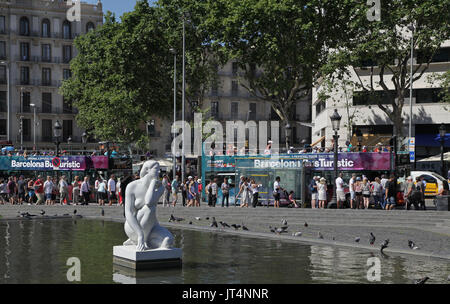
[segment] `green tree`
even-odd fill
[[[78,110],[77,121],[80,126],[88,130],[98,139],[127,142],[147,140],[146,131],[143,126],[151,115],[167,115],[171,110],[172,70],[172,60],[165,37],[164,26],[159,21],[157,10],[145,1],[138,1],[134,11],[123,15],[122,22],[118,23],[110,12],[106,15],[104,25],[93,31],[76,39],[75,44],[79,54],[71,61],[72,78],[64,82],[61,89],[64,98],[71,101]]]
[[[291,111],[293,105],[304,97],[308,96],[320,67],[327,60],[328,52],[325,45],[332,46],[341,33],[338,29],[342,21],[338,15],[340,4],[326,1],[311,0],[307,1],[289,0],[282,1],[268,0],[219,0],[210,2],[209,18],[204,22],[212,26],[212,30],[217,29],[215,33],[215,44],[223,47],[217,50],[237,62],[242,73],[240,84],[246,88],[252,96],[262,101],[268,102],[286,126],[292,118]]]
[[[355,79],[354,84],[357,90],[369,92],[370,97],[385,114],[393,124],[395,134],[402,138],[405,118],[402,114],[405,98],[409,98],[410,77],[411,33],[409,26],[414,26],[413,47],[418,60],[413,66],[412,82],[418,81],[428,69],[433,56],[450,34],[449,19],[449,1],[433,0],[425,0],[421,1],[407,0],[383,1],[381,5],[381,21],[368,21],[367,12],[369,8],[364,1],[350,0],[344,4],[345,8],[343,15],[348,21],[345,31],[347,38],[341,39],[339,45],[332,52],[329,63],[323,67],[322,72],[332,77]],[[383,96],[375,93],[380,90],[390,97],[389,104],[383,103]],[[369,76],[367,82],[361,79],[362,74]],[[393,90],[389,88],[389,82],[392,82]]]

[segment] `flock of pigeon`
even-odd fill
[[[212,217],[212,221],[210,227],[218,228],[219,223],[223,228],[230,228],[232,227],[236,230],[240,229],[248,231],[248,228],[244,224],[240,225],[236,224],[232,224],[230,225],[225,222],[219,221],[218,223],[214,217]],[[288,228],[289,228],[287,220],[282,219],[280,227],[275,227],[269,226],[269,231],[276,234],[280,235],[284,233],[288,233]],[[391,240],[387,239],[381,243],[380,252],[384,255],[383,250],[387,248]],[[171,214],[168,222],[179,222],[184,221],[184,218],[179,218]],[[416,284],[425,284],[430,278],[426,276],[413,282]],[[420,248],[411,240],[408,240],[408,247],[412,250],[416,250]],[[369,244],[373,246],[375,243],[376,238],[374,234],[370,231],[369,240]],[[292,236],[297,237],[303,236],[301,231],[292,232]],[[323,234],[318,230],[318,239],[324,239]],[[359,236],[354,239],[356,243],[360,242],[361,238]],[[304,226],[306,229],[309,225],[305,221]],[[195,217],[196,220],[200,221],[202,217]],[[194,224],[190,220],[189,225]],[[207,217],[204,219],[208,220],[211,218]],[[448,279],[450,282],[450,275]],[[334,236],[332,239],[335,240]]]
[[[210,227],[212,227],[219,228],[218,224],[220,224],[222,228],[233,228],[236,230],[242,228],[242,230],[246,231],[250,230],[242,223],[241,225],[237,224],[232,224],[230,225],[225,222],[219,221],[218,223],[215,218],[216,217],[212,217]],[[181,218],[175,217],[172,213],[169,219],[169,222],[179,222],[184,221],[184,218]],[[196,221],[200,221],[203,219],[200,217],[195,217]],[[210,220],[210,217],[205,217],[205,220]],[[190,220],[189,225],[190,225],[194,224]]]

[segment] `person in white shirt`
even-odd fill
[[[105,202],[105,201],[107,198],[107,186],[105,180],[100,180],[98,184],[98,202],[100,206],[104,206]]]
[[[66,176],[64,175],[60,177],[59,185],[60,201],[60,205],[67,204],[69,204],[68,187],[68,185],[66,181]],[[66,200],[66,203],[64,203],[64,200]]]
[[[100,175],[99,175],[95,181],[94,186],[95,201],[98,203],[99,203],[99,198],[98,191],[99,183],[100,183],[102,179]]]
[[[342,206],[343,208],[343,203],[345,202],[344,183],[343,178],[342,180],[343,174],[344,173],[340,173],[338,177],[335,182],[336,182],[336,189],[337,205],[337,209],[340,209]]]
[[[280,185],[280,178],[281,177],[277,176],[273,185],[274,207],[275,208],[279,208],[280,200],[281,196],[281,192],[283,189]]]
[[[356,174],[352,174],[352,177],[349,182],[350,200],[350,206],[352,210],[356,200],[356,196],[353,185],[356,181]]]
[[[43,186],[44,188],[45,197],[46,201],[45,204],[47,205],[51,205],[52,203],[52,194],[54,186],[54,185],[51,179],[51,176],[47,176],[47,179]]]
[[[108,206],[109,205],[110,206],[113,204],[111,203],[116,203],[117,199],[116,192],[116,187],[115,176],[113,173],[110,177],[110,178],[108,181],[108,192],[109,198],[108,196],[109,202]]]
[[[81,192],[84,202],[81,204],[84,205],[88,205],[90,201],[90,191],[89,178],[87,175],[84,179],[84,181],[81,186]]]

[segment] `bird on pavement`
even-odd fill
[[[275,229],[270,226],[269,227],[269,228],[272,233],[276,233]]]
[[[283,229],[281,230],[286,231],[288,228],[289,227],[285,225],[285,226],[280,227],[280,229]]]
[[[282,220],[282,226],[287,226],[288,225],[287,220],[283,219]]]
[[[242,226],[237,224],[232,224],[231,227],[232,227],[236,230],[237,230]]]
[[[430,278],[426,276],[422,278],[415,281],[415,284],[425,284],[427,280],[431,279]]]
[[[191,222],[190,220],[189,225],[192,225],[192,221]]]
[[[242,226],[242,230],[248,231],[248,228],[246,226],[245,227],[243,223]]]
[[[101,216],[104,216],[105,213],[103,207],[101,210]]]
[[[222,222],[222,225],[225,227],[230,228],[230,224],[229,226],[226,222]]]
[[[201,219],[201,217],[195,217],[196,220],[200,221]]]
[[[370,232],[370,240],[369,241],[370,245],[374,245],[376,239],[372,232]]]
[[[175,221],[175,216],[174,218],[173,214],[171,214],[169,220],[169,222]]]
[[[389,241],[389,239],[386,239],[381,245],[381,250],[380,248],[381,252],[383,252],[384,249],[388,247]]]
[[[76,208],[73,212],[74,216],[77,212],[77,211]]]
[[[41,210],[40,214],[43,215],[45,215],[45,211],[41,209]]]
[[[408,245],[411,249],[415,250],[419,249],[412,240],[408,240]]]
[[[302,232],[296,232],[292,234],[292,236],[299,237],[302,235]]]
[[[216,227],[217,229],[218,225],[217,222],[215,218],[215,217],[212,218],[212,222],[210,226],[211,227]]]
[[[209,220],[209,217],[204,218],[207,220]],[[213,216],[213,218],[214,218],[214,217]]]
[[[305,221],[304,227],[308,227],[308,223],[306,222]]]
[[[355,239],[355,243],[356,241],[357,243],[360,241],[360,237],[356,237]]]
[[[321,240],[322,239],[324,238],[320,231],[318,232],[318,236]]]

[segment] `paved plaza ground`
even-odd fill
[[[275,209],[271,207],[241,208],[232,206],[228,208],[216,207],[209,207],[203,203],[202,207],[193,207],[187,208],[182,206],[166,207],[158,206],[157,213],[158,219],[163,226],[206,231],[213,233],[234,234],[252,237],[278,239],[288,241],[354,247],[379,252],[380,244],[386,239],[390,240],[389,247],[384,251],[387,255],[410,254],[431,257],[450,259],[450,212],[440,211],[373,210],[299,209],[283,208]],[[45,210],[47,216],[73,214],[74,208],[83,218],[92,219],[101,219],[125,222],[123,208],[119,206],[105,206],[101,207],[95,204],[87,206],[59,206],[0,205],[0,212],[1,220],[10,219],[18,219],[19,212],[28,212],[39,216],[41,210]],[[211,228],[210,224],[213,216],[219,221],[234,224],[245,225],[250,231],[237,230],[230,228]],[[270,232],[269,226],[280,227],[284,218],[288,223],[288,232],[280,235]],[[371,231],[376,237],[375,246],[370,246],[369,241],[369,235]],[[420,249],[413,250],[408,247],[408,240],[413,240]],[[185,220],[178,222],[168,222],[171,214]],[[303,233],[299,238],[291,234],[299,231]],[[318,237],[318,231],[323,235],[323,240]],[[354,242],[357,237],[361,238],[359,242]],[[104,209],[104,216],[101,215],[101,209]]]

